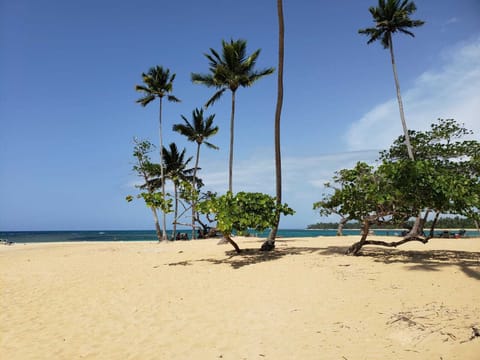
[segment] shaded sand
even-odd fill
[[[280,239],[274,253],[261,253],[251,249],[242,255],[233,254],[229,245],[217,245],[217,240],[207,240],[161,244],[140,242],[132,243],[73,243],[0,246],[0,359],[331,359],[349,360],[362,359],[480,359],[480,337],[473,337],[473,327],[480,328],[480,239],[437,239],[426,245],[409,243],[398,249],[369,248],[359,257],[345,257],[342,252],[359,237]],[[258,249],[260,239],[237,239],[242,248]]]

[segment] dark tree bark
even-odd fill
[[[281,205],[282,201],[282,180],[281,157],[280,133],[281,114],[283,102],[283,78],[284,56],[284,25],[283,4],[283,0],[277,0],[277,8],[279,36],[278,41],[278,59],[277,82],[277,98],[275,116],[274,138],[275,140],[275,158],[276,180],[276,201],[277,205]],[[263,251],[272,251],[275,247],[275,241],[279,226],[280,216],[280,211],[277,209],[275,216],[275,222],[266,241],[262,244],[261,249]]]
[[[237,253],[241,253],[241,250],[236,242],[232,239],[231,238],[229,235],[224,235],[224,237],[227,241],[228,243],[232,245]]]

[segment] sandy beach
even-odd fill
[[[11,246],[0,246],[0,353],[2,359],[331,359],[347,360],[370,359],[397,359],[480,360],[480,337],[474,335],[474,329],[480,329],[480,239],[433,239],[429,244],[409,243],[397,249],[366,247],[361,257],[343,256],[345,249],[359,237],[284,238],[277,241],[277,250],[271,253],[257,252],[261,240],[253,238],[236,238],[244,253],[237,256],[229,245],[217,245],[217,239],[162,244],[142,242],[15,244]]]

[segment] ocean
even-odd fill
[[[0,239],[18,243],[58,242],[113,241],[157,241],[156,234],[154,230],[139,230],[117,231],[107,230],[105,231],[14,231],[0,232]],[[336,236],[336,229],[318,230],[294,229],[280,229],[277,234],[278,238],[305,237],[328,236]],[[399,230],[374,230],[375,235],[400,235]],[[265,239],[268,235],[268,231],[261,233],[251,231],[252,235]],[[344,235],[360,235],[360,230],[344,230]],[[470,237],[479,237],[480,233],[476,231],[467,231],[465,236]],[[176,231],[186,233],[190,238],[192,230],[186,229]],[[167,231],[167,235],[171,236],[171,231]],[[438,229],[437,233],[443,232]]]

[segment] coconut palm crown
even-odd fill
[[[413,20],[408,17],[417,10],[414,1],[404,0],[378,0],[378,7],[370,7],[369,9],[376,27],[361,29],[357,31],[361,34],[369,36],[368,44],[380,40],[384,48],[390,51],[392,66],[394,77],[401,121],[404,133],[407,150],[410,159],[414,160],[413,148],[412,148],[404,113],[400,88],[395,61],[393,46],[392,34],[398,31],[413,37],[415,35],[408,29],[423,25],[425,21],[419,20]]]
[[[158,65],[154,67],[151,67],[147,73],[142,73],[142,78],[145,85],[136,85],[134,90],[145,93],[143,97],[142,97],[135,101],[143,106],[147,105],[156,98],[162,98],[167,96],[168,101],[175,102],[181,102],[178,98],[170,94],[173,90],[173,82],[177,74],[170,75],[170,70]]]
[[[218,149],[218,147],[204,140],[216,134],[219,130],[218,126],[212,126],[215,116],[214,114],[210,115],[206,118],[204,118],[204,113],[203,109],[198,109],[198,108],[192,111],[192,123],[183,115],[180,116],[184,120],[184,124],[175,124],[172,129],[184,136],[190,141],[195,142],[198,144],[204,144],[208,147],[214,149]]]
[[[246,48],[247,42],[241,39],[234,41],[233,39],[228,42],[222,40],[222,52],[221,56],[216,50],[210,48],[211,54],[204,54],[209,61],[209,74],[192,73],[191,78],[194,83],[202,84],[208,87],[213,87],[219,89],[207,102],[205,106],[207,107],[211,105],[219,99],[227,89],[234,92],[240,87],[249,87],[259,79],[274,72],[275,68],[268,68],[257,71],[253,70],[261,50],[258,49],[248,57]]]
[[[246,41],[239,38],[239,40],[227,42],[222,39],[222,55],[210,47],[211,54],[204,54],[209,61],[210,74],[204,74],[192,73],[191,78],[194,83],[202,84],[208,87],[213,87],[217,89],[213,96],[206,102],[206,107],[210,106],[219,99],[228,88],[231,92],[232,96],[231,105],[229,159],[229,191],[232,193],[233,165],[234,129],[235,107],[235,96],[236,92],[239,87],[248,87],[252,85],[259,79],[274,72],[274,68],[267,68],[260,71],[255,71],[254,69],[258,57],[260,53],[260,49],[256,50],[253,54],[247,56],[246,49]]]
[[[405,0],[402,1],[398,0],[379,0],[377,7],[370,7],[369,10],[375,23],[375,27],[371,28],[360,29],[358,32],[366,35],[370,37],[367,44],[380,40],[385,49],[389,48],[391,41],[391,35],[397,31],[408,35],[414,37],[414,34],[408,30],[409,28],[422,26],[425,22],[421,20],[413,20],[408,17],[416,11],[416,6],[413,1]]]

